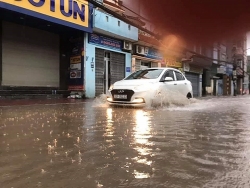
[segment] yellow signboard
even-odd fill
[[[70,64],[81,63],[81,56],[73,56],[75,57],[71,57],[70,60]]]
[[[177,61],[174,59],[165,59],[166,65],[166,67],[181,68],[182,68],[182,63]]]
[[[89,13],[91,9],[89,5],[87,0],[80,0],[82,1],[74,0],[17,0],[0,0],[0,7],[14,11],[23,13],[32,16],[47,20],[53,22],[75,28],[81,30],[88,31],[90,32],[92,28],[91,27]]]

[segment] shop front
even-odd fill
[[[123,50],[124,42],[122,40],[102,35],[103,34],[92,33],[87,36],[88,38],[86,52],[88,54],[86,57],[86,87],[87,85],[86,93],[87,97],[91,97],[98,96],[102,94],[106,94],[109,88],[113,83],[122,79],[131,73],[131,53]]]
[[[228,95],[232,95],[233,93],[233,80],[232,82],[233,74],[233,65],[231,64],[223,64],[225,65],[221,65],[217,68],[217,72],[216,76],[218,77],[218,95],[223,95],[227,96]]]
[[[80,2],[76,1],[70,2],[69,6],[73,11],[67,11],[68,6],[64,6],[64,1],[51,3],[45,0],[13,1],[0,0],[1,42],[1,52],[0,69],[1,89],[7,89],[15,87],[15,90],[19,89],[28,91],[35,90],[51,90],[84,89],[83,80],[83,63],[82,52],[84,48],[84,32],[91,32],[92,29],[89,18],[89,6],[87,1]]]
[[[203,69],[189,64],[190,63],[183,63],[183,70],[186,77],[192,84],[193,90],[193,97],[200,97],[202,92],[202,75]]]

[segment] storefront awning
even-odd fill
[[[198,67],[210,69],[210,67],[211,67],[213,63],[212,60],[207,59],[202,57],[199,57],[195,55],[194,54],[191,58],[191,61],[189,63],[192,65],[198,66]]]

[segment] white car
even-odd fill
[[[188,98],[192,98],[193,94],[191,82],[178,70],[173,68],[149,68],[137,71],[120,81],[115,82],[109,89],[107,96],[107,100],[110,105],[127,106],[138,107],[142,107],[148,104],[152,103],[152,96],[158,96],[156,95],[162,92],[164,96],[166,91],[168,93],[173,93],[173,95],[177,94],[177,93]]]

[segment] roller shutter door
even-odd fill
[[[125,75],[125,55],[120,53],[112,52],[111,53],[110,59],[111,65],[110,63],[111,67],[111,84],[115,83],[117,81],[124,79]]]
[[[97,48],[96,47],[95,56],[96,61],[95,64],[95,88],[96,96],[100,96],[98,95],[103,94],[104,90],[104,70],[105,66],[104,59],[104,50]]]
[[[40,30],[8,22],[3,22],[2,50],[3,54],[3,62],[2,66],[3,72],[2,85],[7,86],[28,86],[51,87],[59,87],[59,36],[55,34]]]
[[[198,97],[199,95],[199,74],[189,73],[185,73],[186,78],[192,83],[193,91],[193,97]]]
[[[95,70],[95,95],[98,96],[104,93],[104,79],[105,65],[104,56],[105,50],[97,48],[96,47],[95,56],[96,61]],[[111,79],[111,84],[124,78],[125,76],[125,55],[120,53],[112,52],[110,52],[110,59]]]

